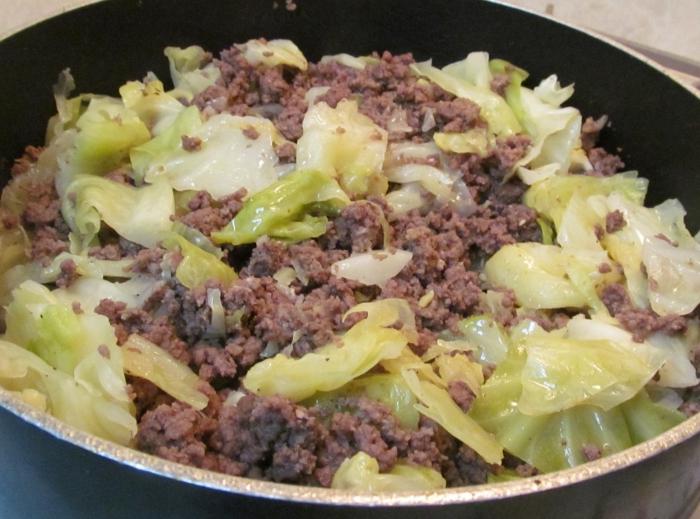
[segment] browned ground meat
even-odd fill
[[[624,227],[626,223],[622,212],[618,210],[614,210],[606,215],[605,228],[606,233],[614,233],[618,231]]]
[[[245,189],[241,189],[233,194],[216,201],[205,191],[198,192],[190,201],[188,205],[189,212],[179,218],[182,223],[198,230],[208,236],[213,232],[226,226],[235,216],[242,206],[242,201],[246,195]]]
[[[474,393],[464,381],[456,380],[449,383],[448,388],[449,393],[452,398],[464,412],[468,412],[476,396]]]
[[[64,288],[69,286],[76,280],[81,276],[77,271],[77,265],[73,259],[67,259],[62,261],[60,265],[60,272],[58,277],[56,281],[56,285],[61,288]]]
[[[624,168],[625,164],[619,156],[609,153],[605,149],[598,147],[588,150],[588,157],[593,167],[593,169],[586,174],[597,176],[609,176],[614,174]]]
[[[25,148],[23,156],[15,160],[15,161],[11,168],[10,172],[13,177],[18,176],[27,172],[31,169],[32,165],[36,163],[43,149],[44,148],[29,145]]]
[[[581,140],[582,148],[587,152],[594,148],[598,141],[600,133],[608,122],[608,118],[607,115],[603,115],[597,119],[590,117],[586,118],[582,126],[581,133]]]
[[[621,325],[631,333],[635,341],[642,342],[651,334],[658,331],[672,334],[685,332],[687,325],[687,321],[685,317],[672,314],[660,316],[651,310],[636,308],[632,303],[625,287],[619,284],[612,284],[604,287],[601,296],[603,302],[613,316],[617,318]]]

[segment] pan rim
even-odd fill
[[[649,459],[690,439],[700,433],[700,414],[690,418],[675,427],[652,439],[615,454],[573,468],[515,481],[477,485],[424,492],[402,492],[375,494],[363,492],[284,484],[233,476],[179,464],[117,444],[82,431],[30,406],[10,391],[0,388],[0,406],[20,419],[37,427],[49,435],[107,459],[144,472],[212,490],[274,500],[331,506],[391,507],[457,505],[499,500],[561,488],[616,472]],[[551,16],[498,0],[481,0],[536,16],[599,40],[639,60],[683,88],[700,101],[700,92],[670,74],[666,68],[643,54],[606,35],[555,19]],[[106,0],[77,0],[73,5],[53,10],[46,16],[0,34],[0,42],[48,20]]]

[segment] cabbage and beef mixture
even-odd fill
[[[58,113],[50,120],[44,147],[27,147],[2,195],[0,281],[5,333],[0,341],[0,382],[27,402],[85,431],[176,462],[235,475],[292,483],[378,491],[432,489],[525,477],[581,464],[649,439],[698,412],[700,245],[683,224],[684,211],[677,199],[644,208],[647,181],[595,144],[608,119],[586,118],[566,104],[574,86],[561,87],[555,75],[525,87],[526,71],[479,51],[443,68],[402,55],[326,56],[312,65],[291,41],[260,39],[231,47],[215,58],[198,47],[166,49],[173,89],[152,74],[124,84],[117,95],[72,94],[76,84],[65,70],[54,89]]]

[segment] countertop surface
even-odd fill
[[[694,85],[699,84],[700,72],[700,31],[696,30],[700,23],[700,1],[696,0],[581,0],[574,2],[567,0],[511,0],[506,2],[538,12],[554,16],[570,24],[587,27],[621,40],[655,58],[664,65],[671,68],[671,73],[678,78]],[[87,4],[88,0],[0,0],[3,15],[0,19],[0,35],[77,5]],[[690,519],[700,519],[699,508]]]

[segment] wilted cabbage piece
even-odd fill
[[[208,403],[208,397],[198,390],[202,380],[185,364],[181,363],[160,347],[138,335],[131,335],[122,346],[124,361],[124,370],[128,373],[149,381],[177,400],[185,403],[198,410],[204,409]]]
[[[381,173],[387,147],[388,135],[386,131],[378,126],[368,117],[358,112],[357,102],[345,99],[339,102],[336,108],[332,108],[322,101],[309,108],[303,120],[303,134],[297,144],[296,164],[298,168],[316,170],[338,179],[341,185],[348,193],[356,195],[383,194],[387,188],[387,182]]]
[[[508,336],[502,328],[492,317],[482,315],[471,317],[462,321],[458,325],[461,333],[467,341],[476,348],[480,362],[494,364],[498,364],[505,359],[508,348]]]
[[[643,389],[633,398],[607,411],[591,405],[581,405],[559,412],[534,416],[525,415],[519,409],[519,401],[523,390],[524,368],[527,358],[525,348],[514,345],[505,359],[482,387],[482,394],[474,403],[469,415],[487,430],[493,432],[507,451],[534,466],[541,471],[549,472],[575,466],[587,462],[583,447],[591,445],[598,447],[604,456],[618,452],[655,436],[683,421],[684,415],[660,405],[652,403]],[[571,376],[572,382],[578,375],[572,371]]]
[[[128,445],[137,431],[137,423],[127,403],[113,400],[87,389],[71,376],[52,367],[35,354],[6,340],[0,340],[0,384],[3,388],[20,394],[26,402],[30,396],[29,403],[44,409],[60,420],[81,430],[123,445]]]
[[[150,139],[149,130],[134,110],[125,107],[121,100],[106,97],[92,98],[85,111],[76,122],[76,128],[70,131],[73,138],[71,147],[59,157],[61,176],[57,186],[60,195],[64,195],[63,188],[78,175],[100,175],[108,172],[121,165],[128,156],[130,148],[140,145]]]
[[[203,285],[210,280],[219,281],[223,286],[227,286],[237,279],[235,271],[216,256],[200,248],[180,235],[172,234],[163,241],[163,246],[169,250],[178,249],[183,258],[178,265],[175,273],[177,278],[185,287],[192,289]]]
[[[350,458],[345,459],[333,477],[331,488],[359,491],[374,492],[409,491],[421,491],[438,489],[446,487],[446,482],[440,473],[431,468],[399,462],[388,473],[379,473],[378,460],[361,451]]]
[[[211,57],[200,46],[191,46],[186,48],[170,47],[165,48],[164,53],[169,62],[171,77],[174,85],[177,90],[186,94],[191,98],[215,84],[221,76],[219,68],[213,63],[204,63]]]
[[[660,315],[675,313],[682,315],[690,314],[700,303],[700,245],[687,230],[683,221],[686,212],[677,200],[668,200],[652,209],[633,204],[615,192],[607,198],[607,210],[621,212],[626,224],[621,230],[605,236],[603,243],[610,254],[624,269],[628,290],[633,301],[637,306],[644,307],[648,305]]]
[[[283,65],[299,69],[305,71],[308,67],[308,63],[302,52],[292,41],[284,39],[267,40],[261,39],[250,39],[246,43],[235,45],[241,52],[243,56],[250,64],[255,66],[260,65],[272,67]]]
[[[648,180],[637,176],[637,172],[628,172],[606,177],[597,177],[582,175],[568,175],[551,177],[530,187],[524,196],[524,203],[552,221],[558,229],[564,212],[574,194],[584,199],[594,195],[609,195],[614,192],[637,205],[642,205],[647,192]]]
[[[474,450],[488,463],[500,463],[503,456],[503,449],[493,435],[487,432],[468,415],[463,412],[452,399],[446,390],[426,380],[421,380],[416,371],[406,369],[401,372],[405,381],[420,403],[416,407],[419,412],[437,423],[452,435]]]
[[[521,127],[515,115],[504,99],[490,90],[489,86],[483,84],[484,80],[478,80],[479,85],[474,82],[477,75],[482,73],[482,77],[491,77],[488,68],[488,56],[485,63],[481,60],[483,72],[471,72],[470,64],[465,63],[462,67],[459,62],[446,66],[441,70],[435,67],[428,61],[411,65],[411,69],[417,76],[424,77],[456,96],[473,101],[481,108],[481,115],[487,121],[490,132],[496,135],[503,136],[511,135],[521,132]]]
[[[415,407],[416,401],[415,397],[399,374],[381,373],[383,374],[366,375],[356,379],[334,391],[326,393],[318,393],[303,403],[309,406],[318,406],[325,409],[335,410],[344,397],[363,396],[381,402],[389,408],[404,428],[416,429],[419,421],[419,414]]]
[[[125,107],[135,112],[146,125],[154,136],[160,135],[164,129],[168,128],[178,116],[186,107],[170,93],[166,93],[162,82],[156,79],[152,79],[144,83],[140,81],[130,81],[120,87],[119,92]]]
[[[447,152],[476,154],[484,157],[492,146],[492,143],[486,130],[482,128],[475,128],[463,133],[448,133],[436,132],[433,136],[434,141],[440,149]]]
[[[231,243],[235,245],[255,242],[258,237],[265,235],[275,238],[296,241],[319,236],[326,232],[327,220],[326,214],[332,214],[350,201],[334,179],[318,171],[312,170],[297,170],[257,193],[247,200],[241,210],[226,228],[212,234],[212,239],[217,243]],[[320,216],[313,215],[320,212]]]
[[[106,317],[87,311],[77,314],[69,304],[64,304],[45,287],[32,281],[27,281],[13,291],[13,299],[6,311],[6,332],[3,338],[15,347],[5,345],[9,357],[16,359],[13,368],[17,379],[30,378],[23,381],[21,387],[9,387],[14,390],[32,388],[44,394],[50,403],[51,412],[72,424],[125,444],[135,431],[136,423],[130,413],[130,401],[126,390],[122,354],[117,345],[114,331]],[[112,432],[101,429],[107,420],[96,406],[106,404],[105,410],[121,428]],[[17,351],[24,347],[28,352]],[[75,408],[84,405],[85,409]]]
[[[581,253],[569,253],[556,246],[533,243],[520,243],[504,246],[485,263],[484,273],[489,283],[495,287],[504,287],[512,289],[520,305],[526,308],[538,309],[579,308],[591,307],[599,311],[605,311],[596,292],[596,286],[601,285],[607,278],[598,271],[599,260],[598,256],[588,257]]]
[[[319,61],[320,64],[325,64],[335,62],[348,67],[363,70],[369,64],[375,64],[379,62],[379,59],[372,56],[360,56],[358,57],[345,53],[323,56]]]
[[[270,120],[251,116],[241,117],[218,113],[202,124],[197,107],[189,107],[178,116],[173,125],[153,140],[133,150],[131,156],[134,170],[145,178],[146,182],[153,182],[162,177],[177,191],[205,190],[218,199],[244,187],[250,195],[267,187],[277,180],[278,158],[273,145],[285,142]],[[195,149],[184,149],[182,140],[183,136],[197,140],[198,144]],[[254,132],[255,138],[250,137],[248,130]]]
[[[341,346],[331,344],[307,354],[297,359],[280,354],[255,364],[248,372],[243,381],[243,385],[253,393],[265,396],[280,395],[296,401],[303,400],[321,391],[331,391],[341,387],[368,371],[382,360],[397,357],[408,343],[411,336],[408,332],[413,329],[413,315],[406,301],[399,299],[385,299],[378,301],[360,304],[350,309],[348,313],[367,312],[367,317],[356,324],[340,338]],[[390,327],[397,323],[402,323],[405,329],[400,330]]]
[[[171,217],[174,213],[174,202],[172,190],[166,182],[161,181],[142,187],[135,187],[118,183],[101,177],[83,175],[73,181],[68,187],[62,202],[62,214],[81,245],[81,250],[92,242],[97,235],[103,221],[123,238],[147,247],[153,247],[167,234],[172,227]]]
[[[335,276],[360,282],[365,285],[374,285],[383,286],[390,279],[394,277],[411,261],[413,255],[410,251],[398,250],[391,251],[383,250],[377,250],[364,253],[354,254],[331,265],[330,270]]]
[[[83,310],[93,311],[104,298],[125,303],[128,308],[140,308],[157,287],[159,281],[152,277],[143,275],[138,275],[126,281],[120,282],[113,282],[97,277],[81,277],[71,283],[68,287],[56,289],[52,293],[58,300],[67,305],[77,302]]]

